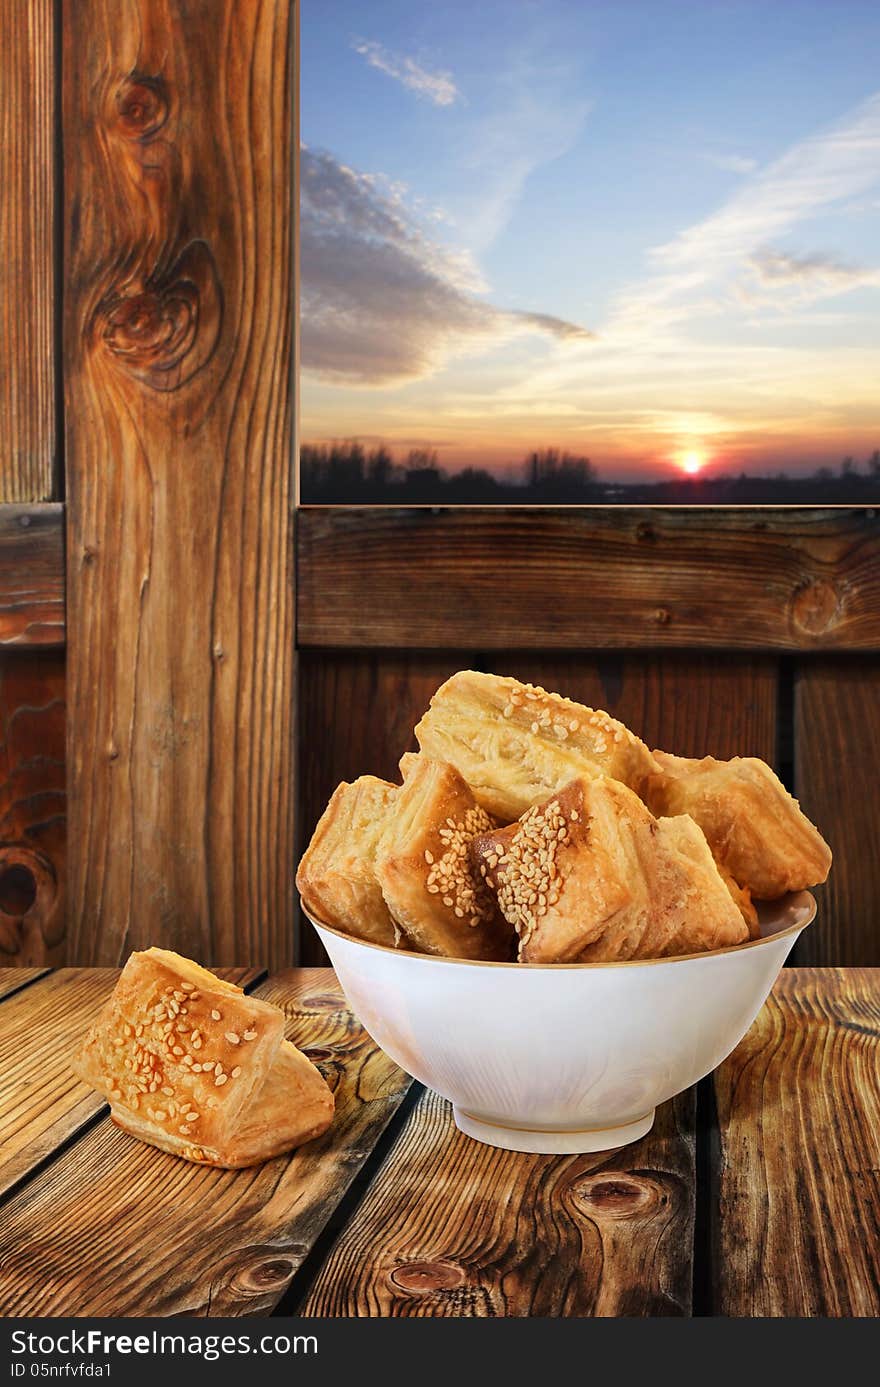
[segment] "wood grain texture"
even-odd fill
[[[61,504],[26,505],[0,505],[0,647],[63,647],[65,640],[64,508]]]
[[[409,1117],[366,1196],[319,1273],[299,1313],[318,1316],[443,1316],[468,1317],[688,1315],[691,1310],[695,1178],[693,1092],[659,1109],[653,1132],[634,1146],[594,1156],[545,1157],[506,1152],[474,1142],[456,1130],[448,1102],[427,1092]]]
[[[876,828],[880,817],[880,660],[871,658],[803,662],[798,671],[795,689],[795,788],[806,812],[816,821],[832,848],[834,860],[827,884],[816,891],[820,909],[815,922],[799,941],[796,957],[799,964],[880,965],[880,924],[877,907],[880,900],[880,839]]]
[[[40,967],[0,967],[0,1000],[7,997],[27,986],[37,979],[45,975],[48,970]]]
[[[751,1031],[715,1076],[720,1134],[715,1313],[738,1316],[877,1316],[880,1309],[880,969],[785,969]]]
[[[329,1133],[287,1157],[281,1157],[252,1170],[224,1171],[194,1166],[135,1141],[103,1119],[0,1206],[0,1312],[4,1315],[262,1315],[276,1304],[404,1096],[410,1080],[379,1051],[351,1015],[331,972],[290,970],[255,988],[255,994],[284,1007],[290,1020],[286,1033],[318,1063],[336,1093],[337,1113]]]
[[[71,816],[71,960],[84,963],[116,963],[132,945],[163,942],[224,964],[291,961],[293,950],[292,678],[293,654],[291,418],[292,252],[290,0],[192,5],[183,0],[126,0],[124,23],[116,0],[66,0],[63,120],[66,166],[64,335],[68,482],[69,761]]]
[[[880,649],[880,519],[876,512],[753,510],[696,511],[543,509],[469,510],[316,508],[302,511],[298,519],[299,639],[301,645],[484,649],[617,647],[634,648],[716,647],[722,649]]]
[[[54,0],[0,0],[0,270],[0,502],[44,501],[54,496],[55,401],[53,324],[54,306],[53,253],[54,186]]]
[[[58,970],[4,1000],[0,1010],[0,1125],[4,1137],[0,1149],[0,1197],[36,1169],[40,1162],[87,1125],[106,1105],[101,1096],[77,1080],[69,1066],[70,1057],[117,982],[118,969],[64,969]],[[243,987],[260,974],[256,969],[219,970],[230,980]]]
[[[473,652],[433,653],[304,651],[299,662],[299,714],[298,855],[302,853],[337,783],[368,773],[399,782],[398,761],[403,752],[417,747],[412,730],[439,685],[457,669],[471,665],[538,683],[593,706],[603,707],[624,721],[651,744],[687,755],[755,754],[772,762],[775,757],[776,705],[776,660],[772,657],[725,657],[698,653],[653,655],[533,653],[511,652],[483,655]],[[305,964],[324,963],[326,956],[309,923],[302,916],[300,956]]]
[[[65,958],[67,851],[66,830],[64,660],[56,653],[17,652],[0,654],[0,963],[28,965],[57,964]]]

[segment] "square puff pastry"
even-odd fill
[[[471,858],[468,847],[475,836],[494,827],[493,819],[477,803],[467,784],[453,766],[420,756],[409,759],[404,784],[397,795],[376,855],[376,875],[389,908],[400,930],[402,946],[426,953],[465,958],[508,960],[514,957],[515,934],[500,913],[494,895],[485,886]]]
[[[414,733],[424,754],[451,763],[462,774],[481,806],[506,823],[577,777],[603,775],[621,781],[639,794],[648,775],[658,770],[650,751],[640,739],[605,712],[593,710],[543,689],[510,678],[463,670],[450,678],[437,691]]]
[[[109,1099],[113,1122],[139,1139],[191,1161],[229,1168],[255,1165],[319,1135],[331,1124],[334,1108],[333,1095],[309,1059],[283,1038],[284,1015],[278,1008],[244,994],[241,989],[171,951],[155,948],[131,954],[113,993],[88,1034],[72,1066],[78,1076]]]
[[[330,926],[371,942],[394,947],[397,938],[394,924],[377,879],[375,869],[376,851],[400,787],[371,776],[362,776],[350,784],[344,782],[338,786],[318,824],[296,874],[296,884],[306,909]]]
[[[634,793],[613,779],[580,777],[543,803],[531,807],[515,825],[477,838],[471,848],[488,885],[495,890],[502,911],[519,934],[519,961],[541,963],[651,958],[702,951],[744,942],[749,929],[720,875],[701,830],[687,817],[656,820]]]
[[[647,780],[645,798],[656,814],[689,814],[701,827],[722,869],[757,899],[771,899],[824,882],[833,859],[828,845],[768,765],[757,758],[735,758],[726,762],[709,757],[695,760],[655,751],[658,771]]]

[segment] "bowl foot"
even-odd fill
[[[578,1154],[611,1150],[638,1140],[649,1132],[653,1124],[655,1114],[653,1110],[633,1122],[614,1127],[572,1130],[556,1129],[533,1129],[511,1125],[501,1125],[483,1120],[452,1105],[456,1126],[467,1135],[485,1144],[507,1150],[540,1154]]]

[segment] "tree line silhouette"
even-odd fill
[[[551,447],[530,451],[519,465],[500,477],[483,468],[467,467],[453,473],[441,467],[436,449],[411,448],[401,463],[384,443],[368,448],[356,440],[326,444],[304,443],[300,451],[300,501],[305,504],[372,504],[403,505],[652,504],[737,505],[786,504],[803,505],[874,504],[880,502],[880,448],[864,459],[846,456],[838,467],[821,466],[810,475],[796,476],[781,471],[769,476],[721,474],[673,477],[653,482],[623,482],[603,479],[589,458]]]

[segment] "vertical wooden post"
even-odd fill
[[[292,693],[293,659],[291,393],[292,279],[292,0],[64,0],[63,131],[65,165],[64,350],[68,499],[68,758],[70,797],[70,959],[81,964],[118,962],[133,948],[162,943],[211,964],[284,963],[293,957]]]
[[[55,444],[53,339],[54,79],[54,0],[0,0],[0,275],[0,503],[52,500]]]

